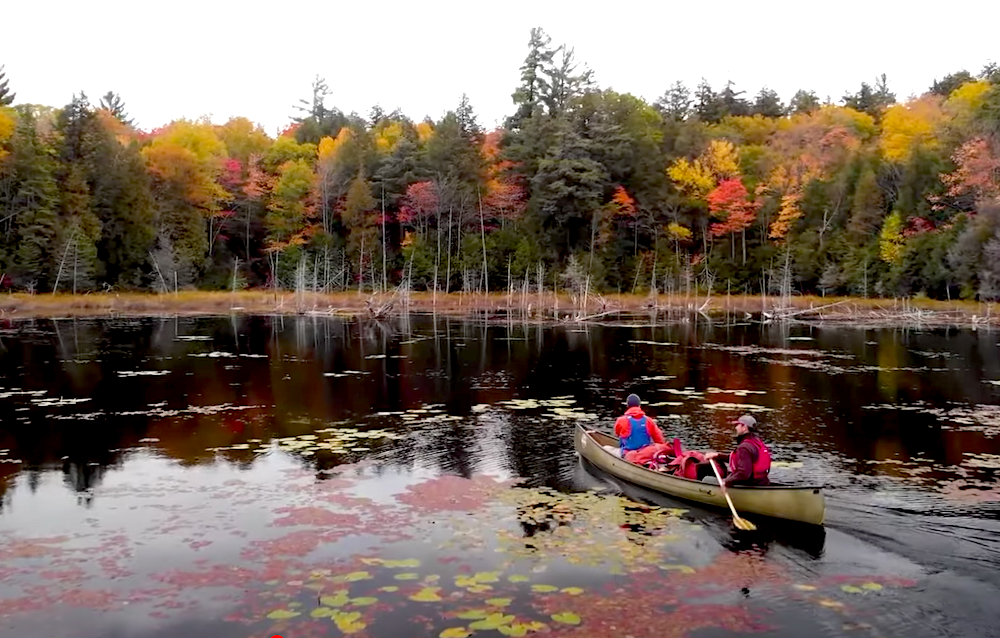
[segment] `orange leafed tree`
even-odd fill
[[[730,233],[735,241],[735,233],[743,233],[744,237],[743,248],[743,261],[746,262],[745,237],[745,231],[752,223],[756,217],[759,204],[748,199],[748,193],[745,187],[739,179],[728,179],[721,182],[707,197],[710,213],[723,221],[711,224],[710,232],[713,237],[720,237]]]

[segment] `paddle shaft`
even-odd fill
[[[726,488],[724,480],[722,478],[717,465],[714,459],[710,459],[710,463],[714,472],[719,481],[721,489],[732,512],[734,519],[738,520],[741,518],[738,514],[730,497]]]

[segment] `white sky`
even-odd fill
[[[176,118],[209,115],[218,123],[239,114],[261,123],[270,134],[287,124],[296,100],[308,97],[314,74],[324,76],[333,91],[327,105],[366,115],[376,102],[388,112],[398,106],[413,120],[444,115],[467,92],[481,124],[490,128],[513,110],[510,95],[516,87],[531,27],[542,26],[557,44],[565,42],[594,70],[598,85],[654,101],[677,78],[693,89],[704,75],[718,91],[729,78],[752,97],[764,84],[776,90],[786,102],[799,87],[835,100],[884,72],[899,99],[924,92],[934,79],[964,68],[975,74],[990,60],[1000,61],[995,31],[1000,15],[1000,2],[960,0],[932,5],[875,0],[822,3],[780,0],[765,4],[746,2],[669,2],[508,0],[494,3],[427,1],[421,2],[261,1],[177,0],[159,3],[148,0],[54,0],[47,2],[8,2],[4,5],[0,57],[18,101],[63,106],[75,91],[84,90],[95,104],[108,89],[118,92],[141,128],[153,128]]]

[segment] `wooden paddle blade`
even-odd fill
[[[756,525],[749,521],[741,517],[734,519],[734,523],[737,528],[744,531],[753,531],[757,529]]]

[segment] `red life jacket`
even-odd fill
[[[749,436],[743,441],[747,441],[755,447],[757,452],[757,457],[751,468],[751,481],[769,477],[768,476],[771,463],[771,456],[769,451],[761,439],[755,436]],[[737,450],[735,450],[730,454],[729,465],[729,471],[732,472],[736,466]]]
[[[696,451],[685,451],[679,439],[674,438],[673,443],[675,458],[668,464],[675,466],[674,475],[686,478],[697,480],[697,464],[705,461],[704,454]]]

